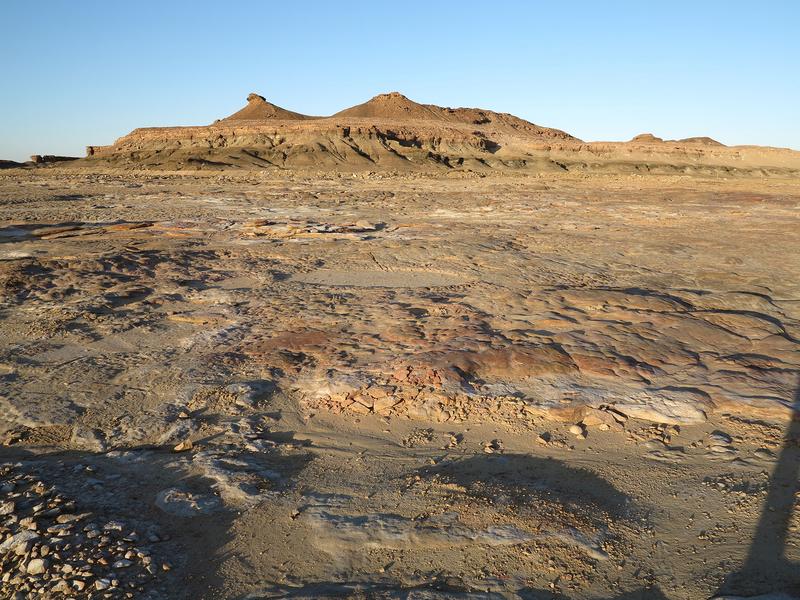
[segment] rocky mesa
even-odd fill
[[[189,127],[149,127],[136,129],[109,146],[88,146],[86,159],[75,163],[76,168],[106,166],[127,169],[259,169],[358,172],[489,172],[508,171],[531,172],[586,171],[595,172],[720,175],[790,176],[800,172],[800,152],[787,149],[752,146],[727,147],[706,136],[667,141],[650,134],[639,135],[628,142],[585,142],[561,130],[537,125],[513,115],[479,108],[450,108],[416,102],[397,92],[377,95],[368,101],[323,118],[306,115],[274,105],[257,93],[249,94],[246,107],[209,125]]]

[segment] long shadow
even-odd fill
[[[423,476],[435,475],[444,480],[462,485],[474,495],[494,498],[500,493],[515,501],[526,504],[537,504],[536,497],[556,503],[572,512],[575,517],[604,513],[616,519],[636,519],[638,508],[629,496],[616,488],[608,481],[590,470],[571,466],[560,460],[520,454],[505,454],[501,455],[478,455],[454,462],[421,469],[419,473]],[[580,596],[572,596],[549,589],[527,587],[515,591],[515,595],[522,600],[573,600]],[[621,592],[608,600],[666,600],[666,596],[655,586]]]
[[[129,459],[81,451],[65,451],[37,453],[25,447],[0,447],[0,463],[16,465],[11,474],[26,473],[62,494],[75,504],[75,513],[88,515],[85,520],[103,527],[108,522],[122,522],[127,530],[134,530],[140,537],[136,543],[147,548],[151,553],[154,563],[168,562],[176,570],[168,572],[157,572],[157,576],[141,580],[145,587],[139,594],[143,597],[181,600],[198,597],[188,592],[186,581],[200,582],[207,587],[223,585],[217,569],[221,551],[231,538],[231,526],[236,515],[233,510],[222,509],[192,518],[169,515],[157,508],[154,501],[158,492],[166,488],[179,487],[195,493],[208,494],[209,481],[202,477],[185,473],[171,466],[176,455],[162,450],[143,449],[131,451]],[[100,555],[105,549],[86,538],[66,536],[67,542],[82,544],[86,553]],[[34,496],[25,501],[30,504],[40,501]],[[148,537],[157,534],[155,540]]]
[[[800,566],[788,559],[786,552],[796,496],[800,490],[800,411],[800,377],[792,400],[794,413],[786,429],[781,450],[769,482],[765,503],[745,560],[740,569],[728,576],[718,590],[717,594],[743,597],[782,593],[794,596],[800,595]],[[608,600],[659,599],[666,598],[657,587],[623,593]],[[527,600],[568,600],[568,597],[545,590],[528,589],[520,591],[520,596]]]
[[[461,484],[477,495],[503,493],[512,496],[516,492],[518,501],[529,494],[543,494],[558,502],[579,509],[582,503],[592,504],[608,513],[623,516],[632,509],[629,498],[592,472],[572,467],[558,460],[513,454],[478,456],[422,469],[418,473],[425,477],[435,476]],[[746,558],[741,568],[727,578],[719,589],[718,594],[742,596],[752,596],[779,592],[794,594],[800,593],[800,569],[787,558],[786,551],[800,472],[800,414],[796,414],[787,427],[782,448],[769,482],[766,500]],[[497,594],[445,588],[436,586],[406,587],[388,582],[324,582],[291,589],[276,587],[244,596],[249,600],[272,598],[291,598],[297,600],[316,598],[389,598],[404,599],[418,596],[441,600],[472,600],[476,598],[497,598]],[[625,591],[611,596],[606,600],[666,600],[667,596],[655,586]],[[529,587],[514,591],[520,600],[571,600],[575,597],[552,590]],[[794,408],[800,407],[800,380],[794,396]]]
[[[560,460],[521,454],[481,455],[422,468],[416,472],[423,478],[436,477],[443,481],[455,483],[465,487],[471,495],[495,500],[500,495],[522,506],[540,506],[540,501],[545,500],[564,507],[577,517],[601,512],[620,518],[627,518],[636,510],[630,498],[594,472],[571,466]],[[572,597],[553,590],[527,587],[509,593],[478,591],[446,582],[432,581],[417,585],[406,585],[387,576],[382,580],[321,581],[295,587],[287,587],[275,584],[242,596],[240,600],[290,599],[299,600],[367,599],[372,600],[499,600],[510,597],[526,600],[571,600]],[[614,600],[667,600],[656,587],[619,593]]]
[[[728,576],[718,590],[717,595],[740,596],[744,597],[780,593],[800,596],[800,567],[788,559],[786,555],[790,524],[793,514],[796,496],[800,490],[800,411],[800,377],[793,400],[794,413],[786,429],[781,450],[769,482],[766,500],[745,560],[740,569]],[[666,598],[657,587],[650,589],[634,590],[614,597],[608,600],[659,599]],[[527,600],[569,600],[568,597],[545,590],[528,589],[520,592],[520,596]]]
[[[586,513],[587,506],[592,506],[616,517],[626,517],[633,506],[629,497],[597,474],[588,470],[571,466],[560,460],[521,454],[491,454],[473,456],[452,462],[420,469],[419,474],[426,478],[435,475],[444,480],[464,486],[474,495],[495,498],[498,493],[506,494],[512,501],[529,502],[531,495],[550,500],[578,514]]]
[[[521,600],[575,600],[575,597],[568,596],[551,590],[542,590],[531,588],[527,588],[516,592]],[[634,591],[624,592],[607,600],[667,600],[667,597],[662,593],[658,587],[654,587]]]
[[[782,448],[769,481],[766,500],[745,561],[740,569],[728,577],[720,588],[719,594],[753,595],[773,592],[800,593],[800,566],[789,561],[786,554],[790,523],[794,509],[795,497],[799,489],[798,480],[800,473],[800,413],[796,412],[800,406],[800,377],[794,397],[793,416],[786,430]]]
[[[227,584],[219,567],[230,554],[224,548],[233,538],[233,524],[238,512],[236,508],[220,505],[191,516],[180,512],[169,513],[157,507],[156,498],[163,490],[174,488],[216,499],[212,485],[214,481],[200,474],[194,474],[190,466],[175,464],[180,456],[160,448],[140,447],[107,454],[78,451],[37,452],[24,447],[0,447],[0,464],[15,464],[12,474],[26,473],[75,502],[74,513],[88,515],[87,520],[100,525],[120,520],[142,537],[137,543],[150,549],[155,563],[169,562],[175,569],[144,580],[147,589],[134,597],[160,598],[179,600],[218,597]],[[237,452],[231,456],[234,463],[229,469],[234,470],[241,461],[252,461],[254,471],[268,478],[268,472],[280,475],[279,482],[270,480],[277,491],[292,485],[294,477],[311,461],[311,454],[255,453]],[[22,504],[31,505],[40,501],[35,497],[17,501],[17,509]],[[102,552],[105,546],[90,551],[91,541],[79,540],[88,552]],[[147,538],[157,532],[157,541]],[[242,487],[244,491],[257,492],[249,487]],[[0,485],[7,482],[0,474]],[[0,492],[0,500],[5,499],[5,492]]]
[[[402,587],[391,583],[326,581],[290,588],[277,585],[266,585],[261,589],[239,597],[238,600],[439,600],[504,600],[510,596],[500,592],[483,592],[473,591],[434,584]],[[514,597],[524,600],[573,600],[573,598],[553,591],[525,588],[514,593]],[[666,596],[657,588],[633,591],[614,596],[614,600],[667,600]]]

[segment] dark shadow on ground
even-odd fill
[[[74,513],[87,513],[86,521],[96,523],[102,528],[105,523],[120,521],[139,534],[138,546],[151,552],[155,566],[167,562],[173,567],[168,571],[157,569],[155,578],[146,582],[146,590],[141,597],[183,599],[213,597],[225,588],[225,581],[218,569],[227,557],[226,546],[233,538],[232,526],[238,514],[238,507],[225,505],[218,499],[213,480],[195,473],[190,464],[191,452],[177,454],[163,448],[141,447],[105,453],[74,451],[37,451],[19,446],[0,447],[0,464],[13,464],[13,473],[26,472],[75,502]],[[287,454],[283,451],[252,453],[235,447],[228,456],[222,447],[213,447],[220,455],[215,465],[235,472],[237,468],[263,475],[266,489],[279,490],[291,487],[295,476],[307,466],[313,456],[305,452]],[[164,512],[155,500],[166,490],[174,489],[206,498],[209,510],[187,516],[179,512]],[[244,486],[241,490],[256,493],[262,490]]]
[[[462,485],[472,495],[494,498],[499,493],[507,494],[512,500],[524,501],[526,496],[533,495],[549,499],[567,508],[582,513],[591,505],[617,518],[629,516],[632,506],[630,498],[607,481],[592,471],[571,466],[559,460],[522,454],[488,454],[474,456],[421,469],[419,474],[424,477],[438,476],[442,480]]]
[[[607,600],[667,600],[667,597],[662,593],[658,587],[646,588],[629,592],[624,592]],[[575,600],[576,597],[572,597],[548,590],[539,590],[531,588],[527,588],[516,592],[521,600]]]
[[[443,584],[439,585],[435,584],[403,587],[386,583],[364,582],[319,582],[291,588],[277,585],[272,586],[268,585],[258,591],[243,596],[240,600],[276,600],[280,599],[309,600],[344,599],[357,600],[505,600],[509,595],[499,592],[481,591],[471,591]],[[557,592],[525,588],[516,592],[516,596],[523,600],[571,600],[571,598]],[[665,596],[656,588],[620,594],[613,600],[666,600]]]
[[[471,591],[450,586],[433,584],[405,587],[389,583],[359,582],[319,582],[295,587],[285,587],[277,585],[268,585],[259,590],[241,597],[240,600],[277,600],[282,599],[305,600],[332,600],[336,599],[355,600],[505,600],[509,597],[507,593]],[[550,590],[539,590],[531,588],[525,588],[516,592],[514,596],[524,600],[574,600],[570,597]],[[623,593],[612,600],[668,600],[658,588],[652,588]]]
[[[745,561],[739,570],[728,577],[720,588],[719,593],[746,596],[778,592],[800,595],[800,565],[789,562],[786,555],[790,522],[794,511],[795,499],[799,489],[798,480],[800,473],[800,415],[796,411],[786,429],[782,447],[768,485],[767,497]],[[800,378],[793,399],[795,412],[800,406]]]
[[[136,545],[151,552],[154,564],[158,566],[167,561],[172,567],[169,571],[158,569],[152,579],[145,581],[143,596],[181,599],[190,597],[185,579],[201,580],[207,586],[219,585],[220,581],[216,573],[216,563],[221,550],[230,538],[230,529],[236,512],[222,508],[211,513],[189,518],[170,515],[157,508],[154,498],[164,489],[177,488],[195,493],[209,494],[209,481],[201,477],[191,476],[172,466],[176,455],[162,450],[143,449],[109,454],[73,451],[38,453],[19,447],[0,448],[0,463],[15,463],[14,472],[30,473],[38,480],[75,502],[75,512],[88,514],[82,523],[91,522],[103,527],[105,523],[120,522],[140,535]],[[91,541],[83,541],[83,546],[89,546]]]

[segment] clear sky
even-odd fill
[[[82,155],[86,144],[108,144],[137,126],[207,124],[240,108],[252,90],[281,106],[304,113],[327,115],[386,91],[400,91],[416,101],[451,106],[473,106],[513,113],[541,125],[560,128],[586,140],[623,140],[645,131],[670,139],[706,134],[728,144],[759,144],[800,148],[800,1],[613,1],[397,1],[229,1],[2,0],[0,11],[0,158],[23,160],[33,153]]]

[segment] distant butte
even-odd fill
[[[323,118],[307,115],[275,105],[257,93],[249,93],[245,107],[210,125],[191,127],[150,127],[137,129],[108,146],[88,146],[87,158],[70,164],[78,168],[103,166],[126,169],[148,168],[166,170],[203,169],[265,169],[349,172],[460,172],[464,173],[511,172],[590,172],[642,174],[648,173],[717,176],[794,176],[800,172],[800,153],[791,150],[750,146],[728,147],[706,136],[667,141],[650,133],[638,135],[629,142],[585,142],[562,130],[541,126],[510,114],[479,108],[453,108],[415,102],[397,91],[378,95],[365,102]]]
[[[725,145],[709,137],[692,137],[675,140],[665,140],[650,133],[644,133],[638,135],[631,139],[630,143],[663,143],[686,144],[696,144],[712,146],[723,146]]]
[[[287,110],[269,102],[262,96],[252,93],[247,96],[247,106],[218,122],[280,120],[366,119],[373,119],[420,122],[459,123],[475,125],[493,124],[545,137],[550,137],[580,141],[563,131],[539,126],[509,114],[498,113],[484,109],[468,108],[453,108],[419,104],[398,92],[391,92],[377,95],[366,102],[340,111],[329,117],[315,117]]]
[[[250,93],[247,98],[248,104],[240,110],[226,118],[222,121],[281,119],[295,119],[300,120],[314,118],[282,108],[267,101],[264,97],[254,93]]]

